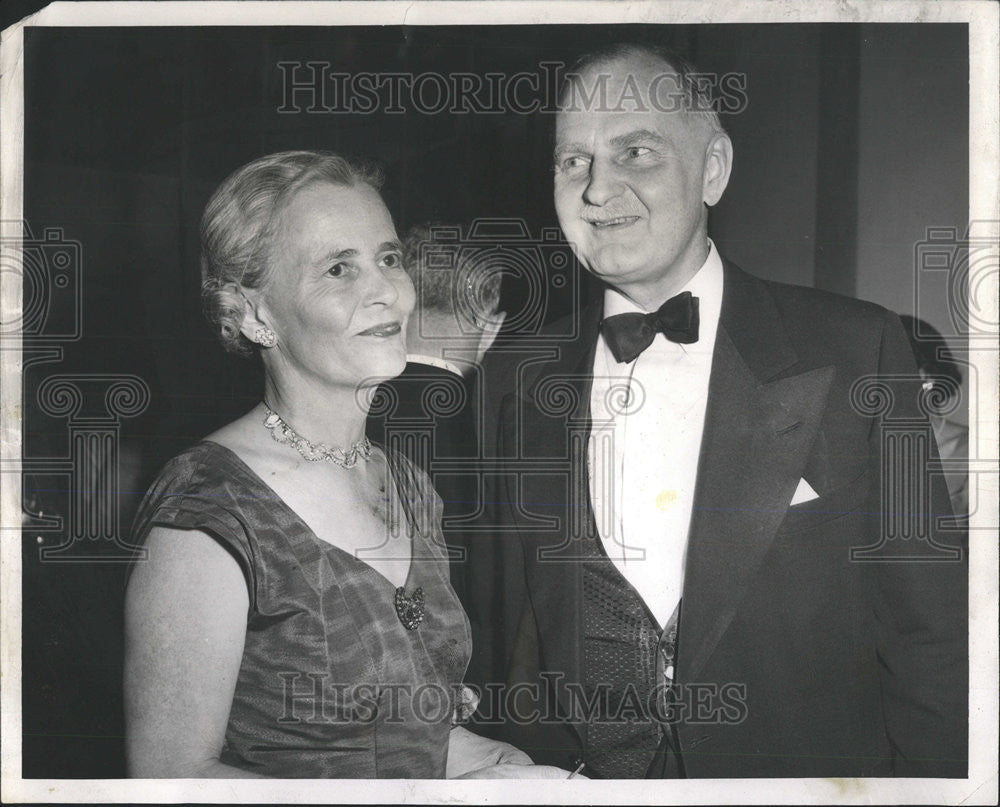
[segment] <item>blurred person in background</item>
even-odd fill
[[[467,527],[481,509],[481,473],[471,468],[456,469],[455,463],[479,458],[479,431],[475,422],[480,407],[479,364],[503,325],[505,314],[499,311],[501,272],[487,260],[479,260],[482,250],[464,250],[459,227],[429,223],[412,227],[404,241],[404,265],[415,286],[417,301],[406,330],[407,364],[402,374],[382,384],[374,399],[368,423],[368,436],[399,451],[428,474],[443,503],[443,534],[450,551],[453,586],[464,603],[467,580],[463,573],[470,532]]]
[[[938,330],[924,320],[901,314],[900,319],[910,341],[925,391],[929,393],[928,399],[936,409],[927,413],[933,429],[941,460],[952,463],[944,472],[955,516],[967,516],[969,512],[969,500],[968,487],[969,431],[966,425],[950,419],[942,412],[950,413],[959,402],[963,377],[961,369],[951,353],[947,343]]]

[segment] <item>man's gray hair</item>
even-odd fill
[[[593,70],[602,64],[634,56],[643,56],[660,61],[679,77],[685,111],[701,120],[715,133],[724,134],[725,130],[717,110],[711,87],[697,80],[699,73],[692,63],[669,48],[652,44],[620,42],[602,46],[584,54],[575,61],[564,77],[559,96],[561,106],[564,102],[573,85],[585,72]]]

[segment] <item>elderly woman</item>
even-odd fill
[[[126,594],[126,713],[128,765],[138,777],[471,777],[508,776],[566,777],[565,771],[537,766],[513,747],[480,738],[453,723],[470,648],[468,621],[449,583],[439,524],[441,504],[425,476],[401,457],[387,455],[365,438],[366,389],[402,371],[407,356],[402,335],[415,299],[393,223],[380,195],[378,172],[330,153],[301,151],[269,155],[240,168],[221,185],[207,206],[202,223],[203,293],[207,315],[227,351],[260,357],[264,370],[263,400],[252,410],[170,461],[149,490],[136,519],[135,539],[148,549],[148,559],[132,568]]]

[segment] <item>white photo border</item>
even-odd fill
[[[880,779],[826,780],[799,779],[679,780],[653,788],[648,781],[569,781],[540,787],[532,781],[196,780],[42,780],[21,778],[21,561],[20,540],[21,372],[20,339],[4,335],[0,381],[2,392],[0,510],[3,520],[1,589],[2,593],[2,799],[7,802],[117,802],[426,803],[639,804],[934,803],[995,804],[997,800],[998,614],[997,475],[980,475],[979,509],[971,525],[980,537],[970,543],[970,759],[968,780]],[[727,0],[663,2],[395,2],[158,2],[54,3],[4,32],[0,57],[0,166],[2,219],[21,220],[23,148],[23,32],[26,27],[60,26],[339,25],[518,25],[626,23],[960,22],[969,23],[970,87],[970,221],[1000,222],[998,197],[999,42],[997,5],[991,2],[915,2],[911,1],[790,3],[749,0],[734,5]],[[970,424],[970,439],[978,457],[995,457],[998,443],[997,348],[972,352],[980,374],[979,410],[985,417]],[[0,279],[0,310],[4,323],[21,315],[20,280],[7,271]],[[995,266],[984,299],[998,300]]]

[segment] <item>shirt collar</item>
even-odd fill
[[[460,377],[464,377],[462,371],[458,365],[450,361],[436,357],[419,354],[411,354],[407,353],[407,362],[417,363],[431,366],[451,372]]]
[[[714,319],[718,320],[718,312],[721,308],[723,269],[721,258],[712,240],[708,238],[709,252],[704,263],[682,288],[678,290],[677,295],[689,290],[692,295],[699,298],[699,312],[701,320],[704,324],[707,307],[716,311]],[[615,288],[607,286],[604,293],[604,317],[625,313],[649,313],[629,299]]]

